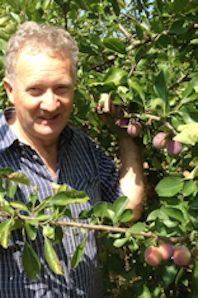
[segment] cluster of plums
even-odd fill
[[[152,141],[153,147],[159,150],[161,149],[165,149],[166,148],[168,153],[173,156],[174,156],[178,155],[181,151],[182,149],[182,145],[180,142],[170,139],[169,134],[164,132],[158,132],[154,137]],[[141,124],[137,121],[136,121],[128,122],[130,121],[126,118],[122,118],[124,119],[119,119],[116,121],[116,125],[122,128],[126,128],[127,130],[128,135],[129,135],[132,137],[136,137],[140,134],[141,128]]]
[[[154,147],[159,150],[162,149],[166,148],[168,153],[171,155],[175,156],[179,154],[181,152],[182,148],[182,144],[180,142],[170,139],[168,134],[164,132],[158,132],[154,137],[152,142]]]
[[[163,243],[158,246],[151,246],[145,249],[144,256],[145,262],[151,266],[157,266],[163,261],[167,261],[171,258],[175,264],[179,266],[186,266],[190,263],[191,259],[191,254],[189,250],[186,246],[178,246],[174,247],[171,243]]]
[[[159,150],[161,149],[165,149],[166,148],[168,153],[173,156],[177,155],[181,152],[182,148],[182,144],[179,142],[171,139],[168,133],[162,132],[158,132],[154,137],[152,141],[153,147]],[[128,118],[118,118],[115,123],[118,127],[123,128],[127,130],[128,135],[134,138],[138,136],[139,136],[142,127],[139,121],[135,120],[132,120]],[[115,114],[115,107],[112,103],[112,102],[108,93],[102,93],[101,96],[96,108],[98,113],[102,115],[104,113],[110,113]],[[104,121],[105,122],[106,121],[106,117],[105,116]]]

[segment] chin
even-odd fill
[[[34,134],[36,137],[42,140],[51,140],[55,139],[54,140],[58,138],[61,132],[62,131],[54,131],[43,129],[41,127],[40,131],[36,131]]]

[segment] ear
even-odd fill
[[[6,93],[10,102],[13,104],[14,104],[14,98],[13,89],[13,85],[9,79],[5,78],[3,80],[3,85],[6,91]]]

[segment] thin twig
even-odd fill
[[[83,223],[72,221],[59,220],[57,221],[50,220],[46,222],[39,222],[40,225],[48,224],[51,225],[63,227],[67,227],[92,230],[98,231],[102,231],[108,233],[119,233],[126,234],[128,231],[128,236],[151,238],[155,239],[156,240],[163,240],[170,241],[173,243],[179,243],[187,241],[190,237],[187,235],[179,237],[169,237],[157,235],[151,232],[141,232],[137,233],[137,232],[130,231],[130,227],[119,227],[106,225],[96,224],[87,223]],[[23,215],[19,215],[18,214],[17,219],[26,220],[26,221],[31,220],[36,220],[36,217]],[[9,218],[4,214],[0,214],[1,217],[5,219],[5,218]],[[0,220],[1,223],[3,221],[1,220]]]

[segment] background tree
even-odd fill
[[[108,297],[162,297],[183,297],[187,295],[196,298],[198,261],[197,262],[198,230],[197,210],[198,206],[198,144],[198,108],[197,47],[198,41],[197,0],[174,0],[170,1],[158,0],[105,0],[101,1],[91,0],[42,0],[38,1],[14,0],[4,1],[0,0],[0,61],[2,65],[2,58],[6,42],[11,34],[15,32],[18,25],[26,20],[30,20],[64,26],[78,41],[80,52],[75,98],[75,107],[72,117],[72,124],[82,128],[90,135],[116,160],[116,134],[100,122],[96,109],[101,94],[107,93],[114,104],[121,108],[122,114],[113,120],[125,121],[123,129],[128,129],[131,124],[137,123],[141,125],[138,141],[143,144],[144,167],[148,182],[148,193],[144,213],[140,222],[133,225],[127,234],[115,233],[103,237],[105,249],[101,251],[101,259],[105,265],[104,270],[108,277]],[[175,247],[180,246],[188,247],[191,253],[191,261],[180,267],[177,258],[164,260],[161,253],[145,249],[152,247],[159,247],[163,239]],[[105,205],[98,205],[93,211],[92,215],[100,218],[100,223],[111,223],[111,218],[100,216]],[[6,107],[8,103],[1,84],[0,99],[1,108]],[[153,254],[158,265],[152,267],[147,264],[153,265]],[[3,76],[2,67],[0,75]]]

